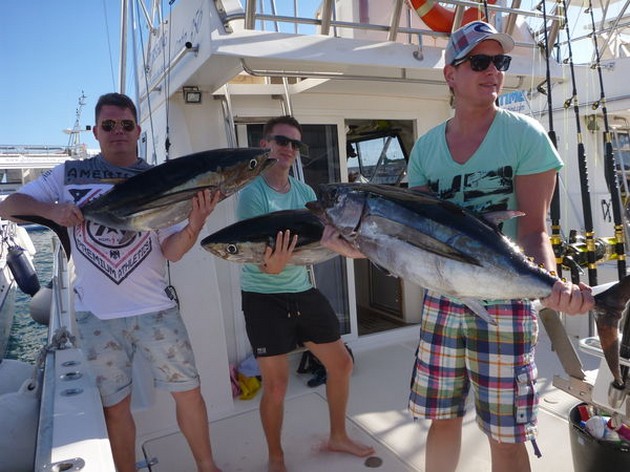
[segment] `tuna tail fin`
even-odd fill
[[[71,249],[70,241],[67,228],[58,224],[55,222],[44,217],[33,215],[13,215],[11,217],[24,221],[42,225],[50,229],[57,235],[68,260],[70,259]]]
[[[616,323],[621,318],[623,310],[630,299],[630,276],[627,276],[603,292],[595,296],[595,311],[600,315],[604,315],[610,317],[612,322]]]
[[[594,310],[596,314],[596,324],[603,353],[609,368],[614,378],[613,386],[617,388],[623,388],[624,384],[619,363],[620,348],[618,324],[627,303],[630,299],[630,276],[626,276],[620,281],[605,291],[595,296],[595,305]]]

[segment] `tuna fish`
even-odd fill
[[[194,195],[203,189],[220,190],[224,198],[238,191],[276,161],[269,157],[268,150],[257,148],[242,148],[238,149],[218,149],[196,153],[168,161],[115,185],[105,194],[88,202],[81,208],[85,218],[111,228],[134,231],[143,231],[160,229],[182,221],[188,217],[192,207],[191,202]]]
[[[321,186],[318,201],[306,203],[308,208],[337,229],[344,238],[355,246],[373,262],[395,275],[429,289],[458,299],[484,320],[490,316],[483,307],[482,300],[505,299],[539,299],[549,295],[557,277],[531,262],[512,241],[500,233],[496,223],[519,213],[502,212],[479,215],[426,193],[370,184],[326,184]],[[595,296],[596,323],[604,355],[614,378],[613,387],[617,389],[625,388],[619,364],[619,336],[617,325],[630,295],[630,275],[604,292]]]
[[[323,225],[319,218],[306,209],[298,209],[272,212],[267,214],[240,221],[224,228],[204,238],[201,242],[202,247],[216,256],[232,262],[262,264],[266,247],[274,248],[277,234],[281,231],[290,230],[291,235],[298,235],[298,240],[289,264],[296,265],[308,265],[320,263],[337,255],[319,244],[322,235]]]

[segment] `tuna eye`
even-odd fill
[[[238,248],[237,246],[233,244],[229,244],[226,248],[226,252],[231,255],[234,255],[239,253]]]
[[[249,162],[249,166],[248,166],[250,170],[254,170],[257,166],[258,163],[256,159],[251,159]]]

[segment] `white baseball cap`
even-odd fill
[[[508,53],[513,49],[515,44],[513,39],[508,35],[497,31],[492,25],[482,21],[474,21],[463,26],[452,33],[449,40],[445,53],[445,64],[453,64],[454,62],[467,56],[470,51],[481,42],[487,40],[495,40],[501,44],[504,53]]]

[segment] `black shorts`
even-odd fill
[[[242,291],[242,306],[245,317],[247,334],[253,349],[254,357],[261,357],[279,355],[289,353],[305,342],[312,342],[318,344],[334,342],[340,339],[339,321],[332,307],[326,297],[318,290],[313,288],[304,292],[296,293],[287,293],[265,294]]]

